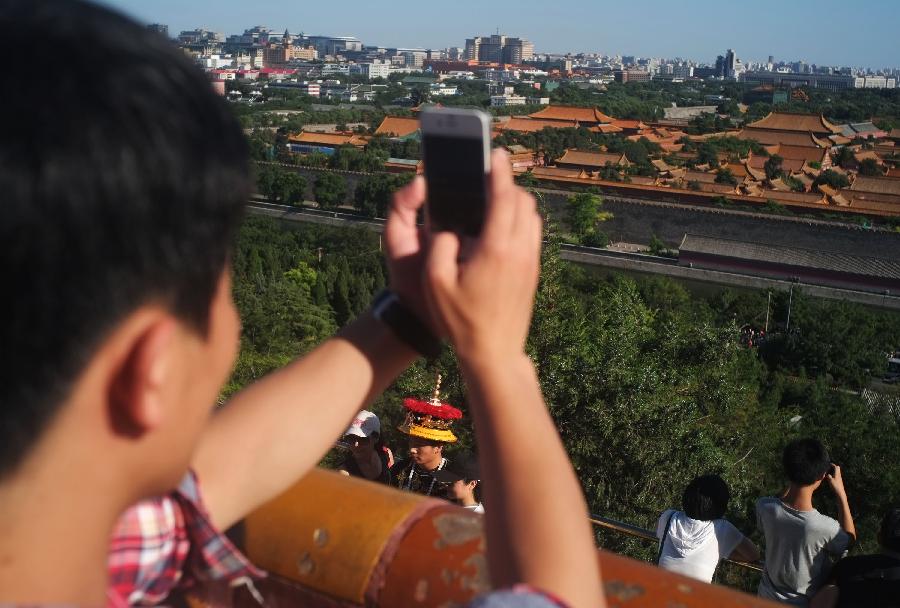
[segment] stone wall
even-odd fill
[[[613,242],[649,243],[651,236],[655,235],[669,246],[677,247],[686,233],[731,239],[844,253],[900,259],[900,233],[878,230],[869,230],[849,224],[839,224],[819,220],[795,218],[754,213],[744,213],[711,207],[697,207],[604,197],[603,210],[613,213],[614,218],[600,226]],[[563,218],[567,195],[562,193],[546,193],[545,200],[552,213]]]

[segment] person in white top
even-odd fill
[[[481,499],[481,476],[477,457],[471,454],[466,454],[453,459],[445,468],[434,473],[434,477],[438,482],[446,485],[446,495],[448,499],[471,511],[484,514],[484,509]]]
[[[705,475],[696,478],[688,485],[683,494],[683,511],[668,509],[661,516],[658,522],[656,534],[660,542],[658,565],[664,569],[710,583],[720,560],[726,558],[749,562],[759,561],[760,557],[757,547],[732,524],[723,518],[730,498],[729,486],[717,475]]]

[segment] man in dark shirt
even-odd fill
[[[443,496],[445,491],[444,485],[435,478],[433,473],[444,469],[450,461],[443,455],[445,444],[457,442],[457,438],[451,430],[453,422],[461,418],[462,414],[460,410],[448,404],[441,402],[439,390],[441,378],[438,374],[436,386],[432,398],[428,401],[422,401],[412,398],[405,399],[404,403],[407,413],[404,421],[397,429],[409,436],[409,457],[396,462],[393,472],[393,485],[402,489],[430,496]]]
[[[842,560],[835,566],[830,574],[829,582],[814,598],[810,606],[817,607],[864,608],[885,608],[900,607],[900,508],[894,508],[885,513],[879,533],[879,540],[882,550],[879,554],[856,556]]]

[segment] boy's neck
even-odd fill
[[[791,483],[782,496],[781,501],[786,505],[798,511],[813,511],[814,507],[812,502],[812,498],[816,485],[802,486]]]
[[[461,506],[476,506],[479,504],[474,498],[473,494],[469,494],[460,499]]]
[[[64,472],[59,464],[54,471],[31,470],[14,474],[0,485],[0,604],[36,604],[107,605],[107,560],[111,533],[120,512],[108,485],[88,474],[78,476],[76,466]]]

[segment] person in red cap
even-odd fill
[[[444,445],[456,442],[457,438],[451,429],[453,422],[461,418],[461,410],[440,401],[440,387],[441,377],[439,373],[433,395],[429,402],[410,398],[404,399],[404,406],[407,411],[404,421],[397,429],[409,436],[409,457],[396,463],[393,478],[394,485],[401,489],[429,496],[435,496],[441,494],[441,485],[435,477],[435,473],[445,468],[451,462],[444,455]]]

